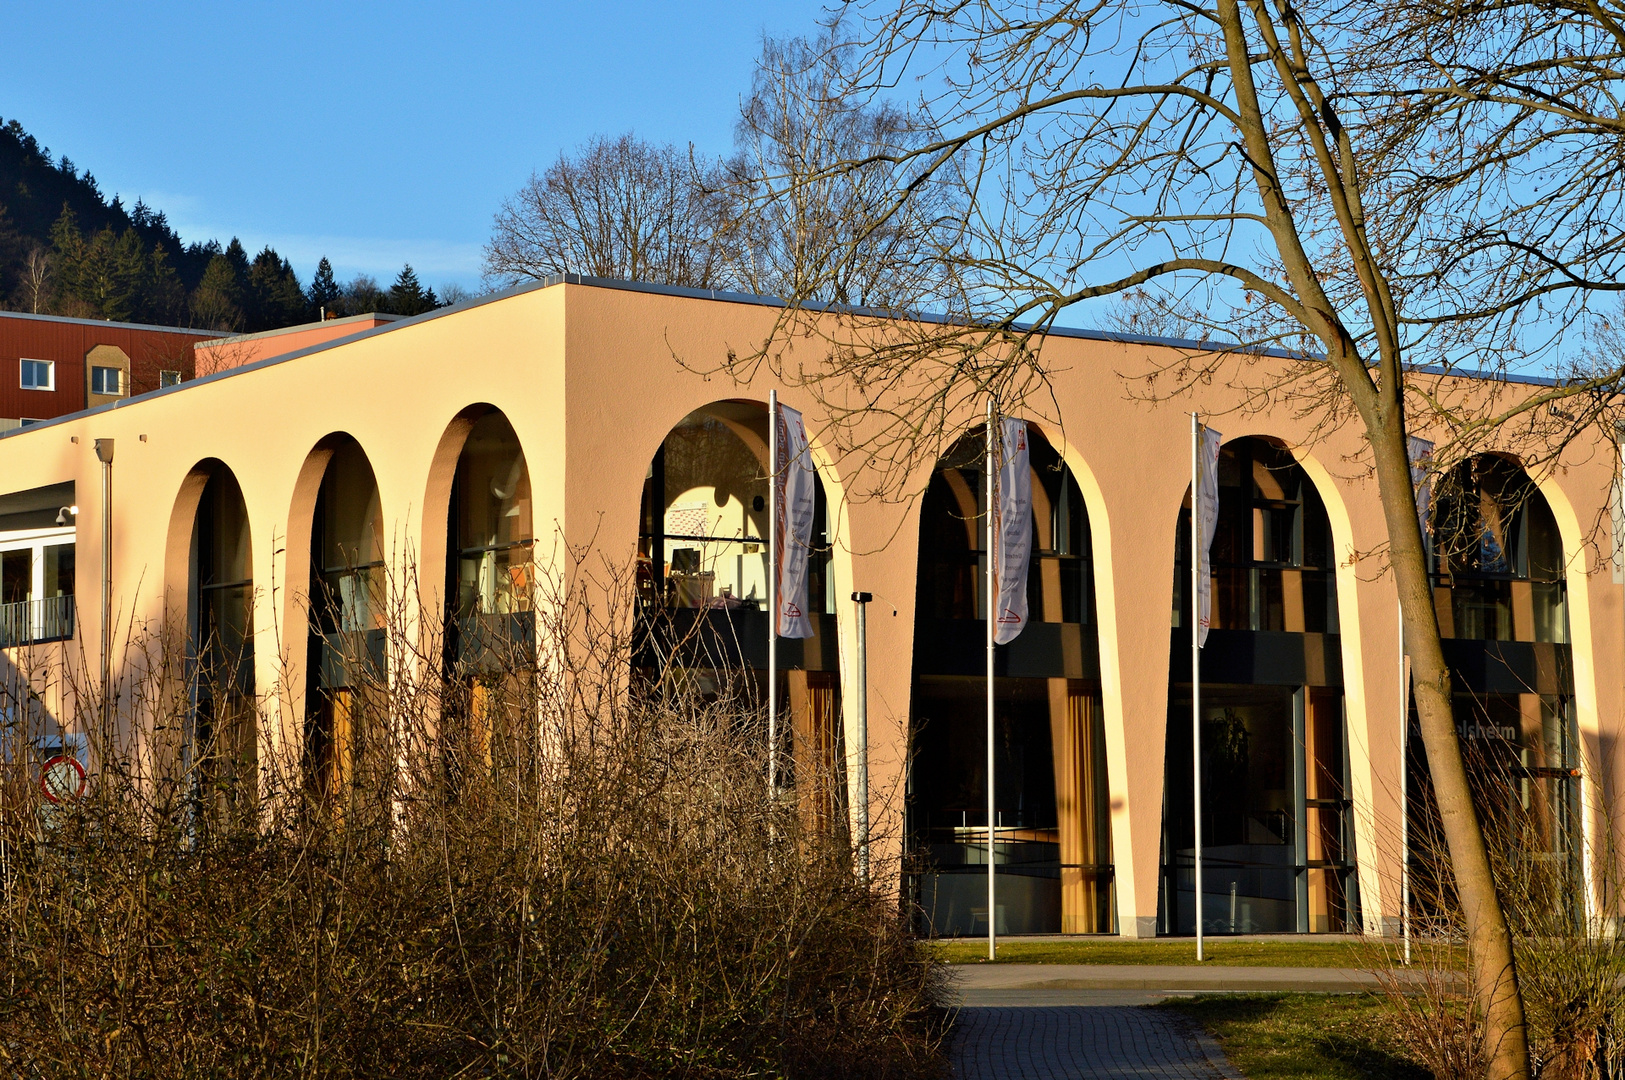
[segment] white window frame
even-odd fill
[[[160,378],[159,383],[161,388],[180,385],[182,378],[182,372],[177,370],[170,370],[166,369],[160,371]]]
[[[123,372],[120,368],[103,365],[91,365],[91,393],[103,396],[123,396],[124,382]],[[112,373],[116,386],[114,390],[105,389],[105,375],[108,371]],[[97,373],[104,373],[104,389],[96,389]]]
[[[55,391],[55,361],[41,360],[26,357],[19,360],[19,387],[24,390]],[[44,364],[46,373],[46,385],[42,386],[35,385],[31,387],[24,379],[23,374],[28,364]]]

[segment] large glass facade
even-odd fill
[[[319,490],[312,525],[306,729],[307,773],[315,793],[325,798],[337,797],[353,780],[364,753],[371,703],[383,669],[385,581],[381,509],[375,477],[363,451],[353,440],[344,439],[332,452]]]
[[[1437,481],[1430,539],[1436,614],[1452,679],[1452,700],[1458,732],[1480,815],[1497,857],[1522,864],[1516,880],[1548,890],[1547,903],[1581,917],[1580,751],[1576,719],[1562,539],[1549,505],[1521,467],[1509,458],[1486,454],[1462,463]],[[1433,875],[1443,849],[1426,763],[1413,708],[1411,748],[1412,867],[1422,908],[1444,894]]]
[[[188,744],[197,779],[208,800],[244,807],[256,796],[256,714],[252,612],[254,591],[249,525],[241,490],[229,468],[215,463],[206,482],[197,509],[192,539],[192,614],[190,630],[193,679],[194,721]]]
[[[768,620],[766,539],[769,534],[768,411],[760,402],[719,400],[686,416],[670,431],[652,458],[643,485],[637,553],[637,643],[634,662],[642,686],[655,693],[676,687],[710,697],[729,696],[765,724]],[[821,479],[817,481],[808,564],[808,606],[814,633],[809,639],[778,639],[778,701],[788,714],[780,716],[782,781],[791,787],[808,820],[831,828],[844,821],[845,787],[835,600],[828,504]]]
[[[534,658],[536,590],[533,508],[527,462],[512,426],[502,414],[492,410],[473,422],[456,465],[448,523],[446,663],[448,678],[447,708],[456,718],[451,725],[451,767],[461,772],[489,768],[504,757],[525,699],[513,680],[527,676]]]
[[[1201,745],[1203,885],[1200,917],[1205,934],[1342,931],[1359,926],[1342,691],[1334,551],[1327,513],[1314,485],[1288,450],[1265,439],[1241,438],[1223,446],[1218,464],[1219,511],[1212,551],[1213,622],[1201,660]],[[1158,930],[1166,934],[1193,934],[1196,928],[1195,821],[1190,643],[1189,494],[1177,533]]]
[[[1034,553],[1027,581],[1030,623],[1013,643],[996,648],[993,851],[997,891],[993,922],[1000,933],[1109,933],[1115,929],[1109,818],[1095,628],[1089,524],[1077,483],[1043,435],[1031,427]],[[976,430],[941,460],[922,502],[908,800],[908,883],[927,931],[942,935],[984,934],[988,927],[987,713],[985,671],[984,435]]]

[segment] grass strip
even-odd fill
[[[1374,969],[1396,966],[1399,958],[1393,946],[1359,942],[1273,941],[1228,941],[1220,939],[1206,942],[1207,965],[1227,966],[1338,968]],[[1005,940],[999,944],[997,963],[1138,965],[1195,965],[1195,943],[1188,940],[1127,941],[1115,938],[1081,939],[1058,941]],[[931,946],[939,960],[948,964],[987,964],[985,940],[932,941]]]
[[[1192,1019],[1216,1037],[1231,1064],[1250,1080],[1428,1080],[1431,1074],[1407,1055],[1393,1039],[1392,1005],[1378,994],[1265,994],[1261,995],[1216,995],[1171,999],[1153,1007],[1173,1010]]]

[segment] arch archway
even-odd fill
[[[637,554],[638,608],[634,665],[647,685],[657,687],[677,678],[704,695],[732,694],[756,708],[765,708],[767,659],[768,430],[767,406],[757,401],[725,399],[691,412],[670,429],[651,457],[642,495]],[[845,783],[830,507],[822,475],[815,479],[811,548],[808,553],[808,610],[815,635],[807,639],[781,638],[777,644],[779,700],[788,707],[789,777],[808,816],[828,825],[840,819]]]
[[[308,546],[309,562],[306,620],[306,682],[303,731],[307,780],[318,797],[332,800],[347,790],[362,763],[371,719],[379,712],[377,699],[384,669],[385,608],[387,592],[382,512],[376,480],[365,452],[350,435],[337,435],[324,441],[325,459],[311,509]]]
[[[1326,504],[1308,471],[1281,441],[1250,435],[1223,444],[1218,465],[1218,518],[1211,550],[1211,628],[1201,657],[1203,886],[1202,923],[1204,934],[1342,931],[1360,924],[1350,760],[1344,711],[1336,548]],[[1195,933],[1195,812],[1192,752],[1190,494],[1187,488],[1177,522],[1158,924],[1162,934]]]
[[[228,465],[212,459],[197,466],[183,489],[183,498],[197,492],[191,523],[187,572],[187,647],[191,708],[185,743],[188,762],[206,806],[248,812],[257,799],[257,702],[255,694],[252,553],[248,516],[240,485]]]
[[[1487,453],[1459,463],[1436,482],[1428,540],[1436,615],[1451,679],[1453,712],[1482,822],[1501,854],[1529,868],[1531,881],[1544,872],[1555,902],[1568,905],[1577,921],[1584,917],[1580,738],[1568,609],[1567,554],[1558,520],[1544,493],[1514,457]],[[1411,856],[1425,903],[1432,860],[1421,856],[1442,849],[1413,706],[1409,795],[1414,806]]]
[[[1001,933],[1106,933],[1114,929],[1109,795],[1095,610],[1093,537],[1079,482],[1040,429],[1029,424],[1033,503],[1031,559],[1027,583],[1030,623],[1014,641],[995,650],[996,793],[1000,911],[993,913]],[[912,703],[908,836],[916,895],[932,931],[947,935],[986,933],[986,697],[983,431],[977,428],[960,439],[938,463],[921,504]]]

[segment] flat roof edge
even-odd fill
[[[105,327],[219,338],[233,337],[230,331],[217,331],[179,327],[153,325],[49,315],[35,313],[0,310],[0,317],[13,318],[92,327]]]

